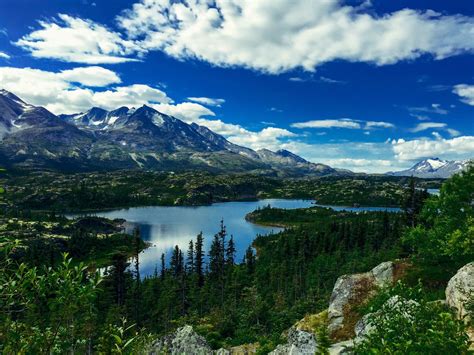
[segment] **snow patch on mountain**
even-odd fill
[[[470,160],[464,160],[456,161],[444,160],[437,158],[429,158],[416,163],[412,168],[401,171],[395,172],[388,172],[387,175],[398,176],[411,176],[423,178],[448,178],[451,176],[464,170],[469,166]]]

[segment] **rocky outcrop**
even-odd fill
[[[472,315],[470,315],[467,309],[468,302],[472,301],[474,294],[474,262],[472,262],[459,269],[458,272],[449,280],[446,290],[446,304],[453,309],[459,319],[463,319],[467,322],[471,319]]]
[[[287,344],[278,345],[276,349],[269,353],[269,355],[312,355],[316,353],[317,348],[316,339],[314,334],[294,328],[291,328],[288,333],[288,340]]]
[[[390,285],[395,281],[398,268],[396,264],[389,261],[380,264],[368,272],[364,273],[349,275],[344,275],[338,278],[333,289],[328,310],[328,330],[332,338],[338,340],[351,338],[354,334],[354,326],[357,320],[357,315],[354,309],[358,306],[365,303],[370,297],[374,295],[377,289],[386,285]]]
[[[468,311],[468,305],[470,302],[474,302],[474,261],[462,267],[449,281],[445,292],[446,296],[446,304],[454,310],[458,319],[463,319],[466,323],[471,325],[468,326],[467,333],[471,343],[470,350],[474,352],[474,328],[472,325],[473,317],[472,310]]]
[[[205,355],[214,353],[206,341],[205,338],[199,335],[194,331],[192,326],[187,325],[178,329],[174,332],[159,339],[154,343],[153,343],[149,352],[150,355],[155,355],[168,354],[172,355],[193,354]]]
[[[222,348],[218,350],[212,350],[205,338],[195,332],[192,326],[187,325],[178,329],[174,332],[164,336],[154,342],[150,347],[148,351],[149,355],[221,355],[252,355],[256,353],[258,344],[246,344],[228,349]]]

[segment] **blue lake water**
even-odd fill
[[[207,206],[190,207],[176,206],[167,207],[163,206],[138,207],[92,213],[94,215],[112,219],[119,218],[127,220],[129,232],[138,225],[142,239],[148,242],[152,245],[141,253],[140,258],[141,272],[143,276],[150,275],[154,272],[156,266],[160,264],[161,253],[165,253],[169,261],[172,248],[177,245],[183,250],[187,250],[190,239],[194,240],[199,232],[203,231],[205,250],[208,250],[213,237],[219,230],[220,221],[223,219],[229,235],[233,235],[236,246],[236,255],[237,261],[241,261],[245,251],[258,234],[263,235],[282,230],[280,228],[255,225],[245,220],[245,215],[260,207],[271,205],[272,207],[290,209],[318,206],[307,200],[267,199],[258,201],[217,203]],[[374,211],[387,210],[391,212],[400,210],[395,208],[375,207],[357,207],[323,206],[330,207],[335,210],[362,211]]]

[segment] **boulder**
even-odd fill
[[[276,349],[269,353],[269,355],[315,355],[317,348],[316,339],[314,334],[294,328],[291,328],[288,333],[288,340],[287,344],[278,345]]]
[[[354,336],[354,326],[357,320],[356,307],[365,303],[369,298],[373,296],[378,288],[392,284],[395,280],[395,273],[398,268],[393,262],[389,261],[380,264],[368,272],[364,273],[349,275],[344,275],[338,278],[333,289],[328,310],[328,330],[332,338],[340,340],[344,339],[348,339]]]
[[[206,341],[205,338],[199,335],[194,331],[192,326],[187,325],[178,329],[174,332],[159,339],[153,343],[148,354],[153,355],[169,354],[171,355],[194,354],[205,355],[214,353]]]
[[[459,319],[463,319],[467,322],[471,319],[472,315],[470,315],[467,309],[467,305],[474,298],[474,261],[462,267],[449,281],[445,292],[446,294],[446,304],[453,309]]]

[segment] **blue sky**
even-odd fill
[[[84,111],[93,105],[110,109],[124,105],[133,106],[147,104],[186,121],[206,125],[235,143],[255,148],[288,149],[310,160],[357,171],[381,172],[409,167],[414,161],[433,156],[449,159],[465,159],[474,157],[474,5],[472,1],[373,1],[247,0],[170,2],[166,0],[116,1],[50,0],[46,1],[4,0],[0,4],[0,86],[15,93],[32,104],[41,105],[58,114]]]

